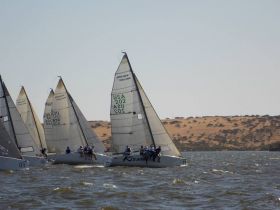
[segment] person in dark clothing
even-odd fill
[[[160,158],[161,146],[159,146],[159,147],[155,149],[155,153],[153,157],[153,161],[155,161],[155,158],[158,158],[158,162],[160,162]]]
[[[143,156],[144,154],[144,148],[142,144],[139,151],[140,152],[140,156]]]
[[[84,146],[83,150],[84,154],[87,154],[88,152],[88,146],[86,146],[88,145]]]
[[[150,157],[149,148],[146,146],[145,145],[143,156],[146,162],[146,164],[147,164]]]
[[[93,156],[95,160],[97,159],[95,154],[94,151],[94,146],[92,147],[88,147],[88,154],[91,160],[92,158]]]
[[[42,155],[46,158],[47,158],[46,149],[47,148],[42,148],[41,151]]]
[[[70,148],[69,147],[68,145],[65,152],[67,153],[65,154],[70,154],[71,152]]]
[[[127,145],[125,151],[123,155],[124,155],[124,157],[123,161],[125,161],[128,157],[129,155],[130,157],[131,152],[131,148],[128,146]]]

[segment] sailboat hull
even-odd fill
[[[77,153],[71,153],[69,154],[64,154],[54,155],[49,158],[52,159],[53,159],[53,164],[67,164],[71,165],[88,164],[99,164],[104,165],[106,166],[111,164],[111,157],[108,156],[103,154],[96,154],[95,152],[96,160],[93,155],[91,158],[89,155],[88,155]]]
[[[27,168],[29,165],[29,161],[22,159],[20,159],[9,157],[0,156],[0,170],[19,170]]]
[[[42,166],[46,164],[47,164],[48,161],[44,157],[30,156],[23,155],[23,157],[24,159],[29,161],[29,166],[36,166],[34,167],[38,166]]]
[[[152,159],[154,158],[148,158],[147,160],[142,156],[138,154],[136,155],[130,155],[126,157],[122,155],[112,157],[112,161],[110,166],[125,166],[140,167],[144,167],[159,168],[168,167],[181,166],[186,165],[186,159],[184,158],[173,156],[166,156],[164,155],[159,158],[155,158],[155,160]]]

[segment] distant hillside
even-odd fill
[[[162,121],[168,132],[180,150],[265,150],[272,149],[276,150],[280,149],[280,116],[267,116],[269,115],[261,116],[255,115],[253,116],[216,116],[194,117],[182,118],[184,117],[177,117],[174,119],[166,119]],[[110,147],[111,141],[111,126],[109,122],[103,121],[93,121],[91,122],[92,127],[100,138],[104,141],[106,147]]]

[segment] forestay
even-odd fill
[[[11,138],[16,144],[20,149],[20,150],[24,155],[28,155],[35,156],[36,154],[40,154],[39,148],[37,146],[25,125],[12,99],[4,83],[1,78],[0,97],[0,112],[1,120],[3,123],[7,131]]]
[[[25,87],[22,87],[19,94],[16,102],[17,108],[22,118],[30,133],[38,147],[42,149],[42,148],[46,148],[46,145],[44,131],[41,123],[31,104],[29,99],[24,88]]]

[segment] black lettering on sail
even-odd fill
[[[124,109],[125,107],[126,99],[124,95],[125,94],[116,94],[118,95],[114,95],[113,98],[114,102],[113,107],[114,112],[118,114],[125,113]]]

